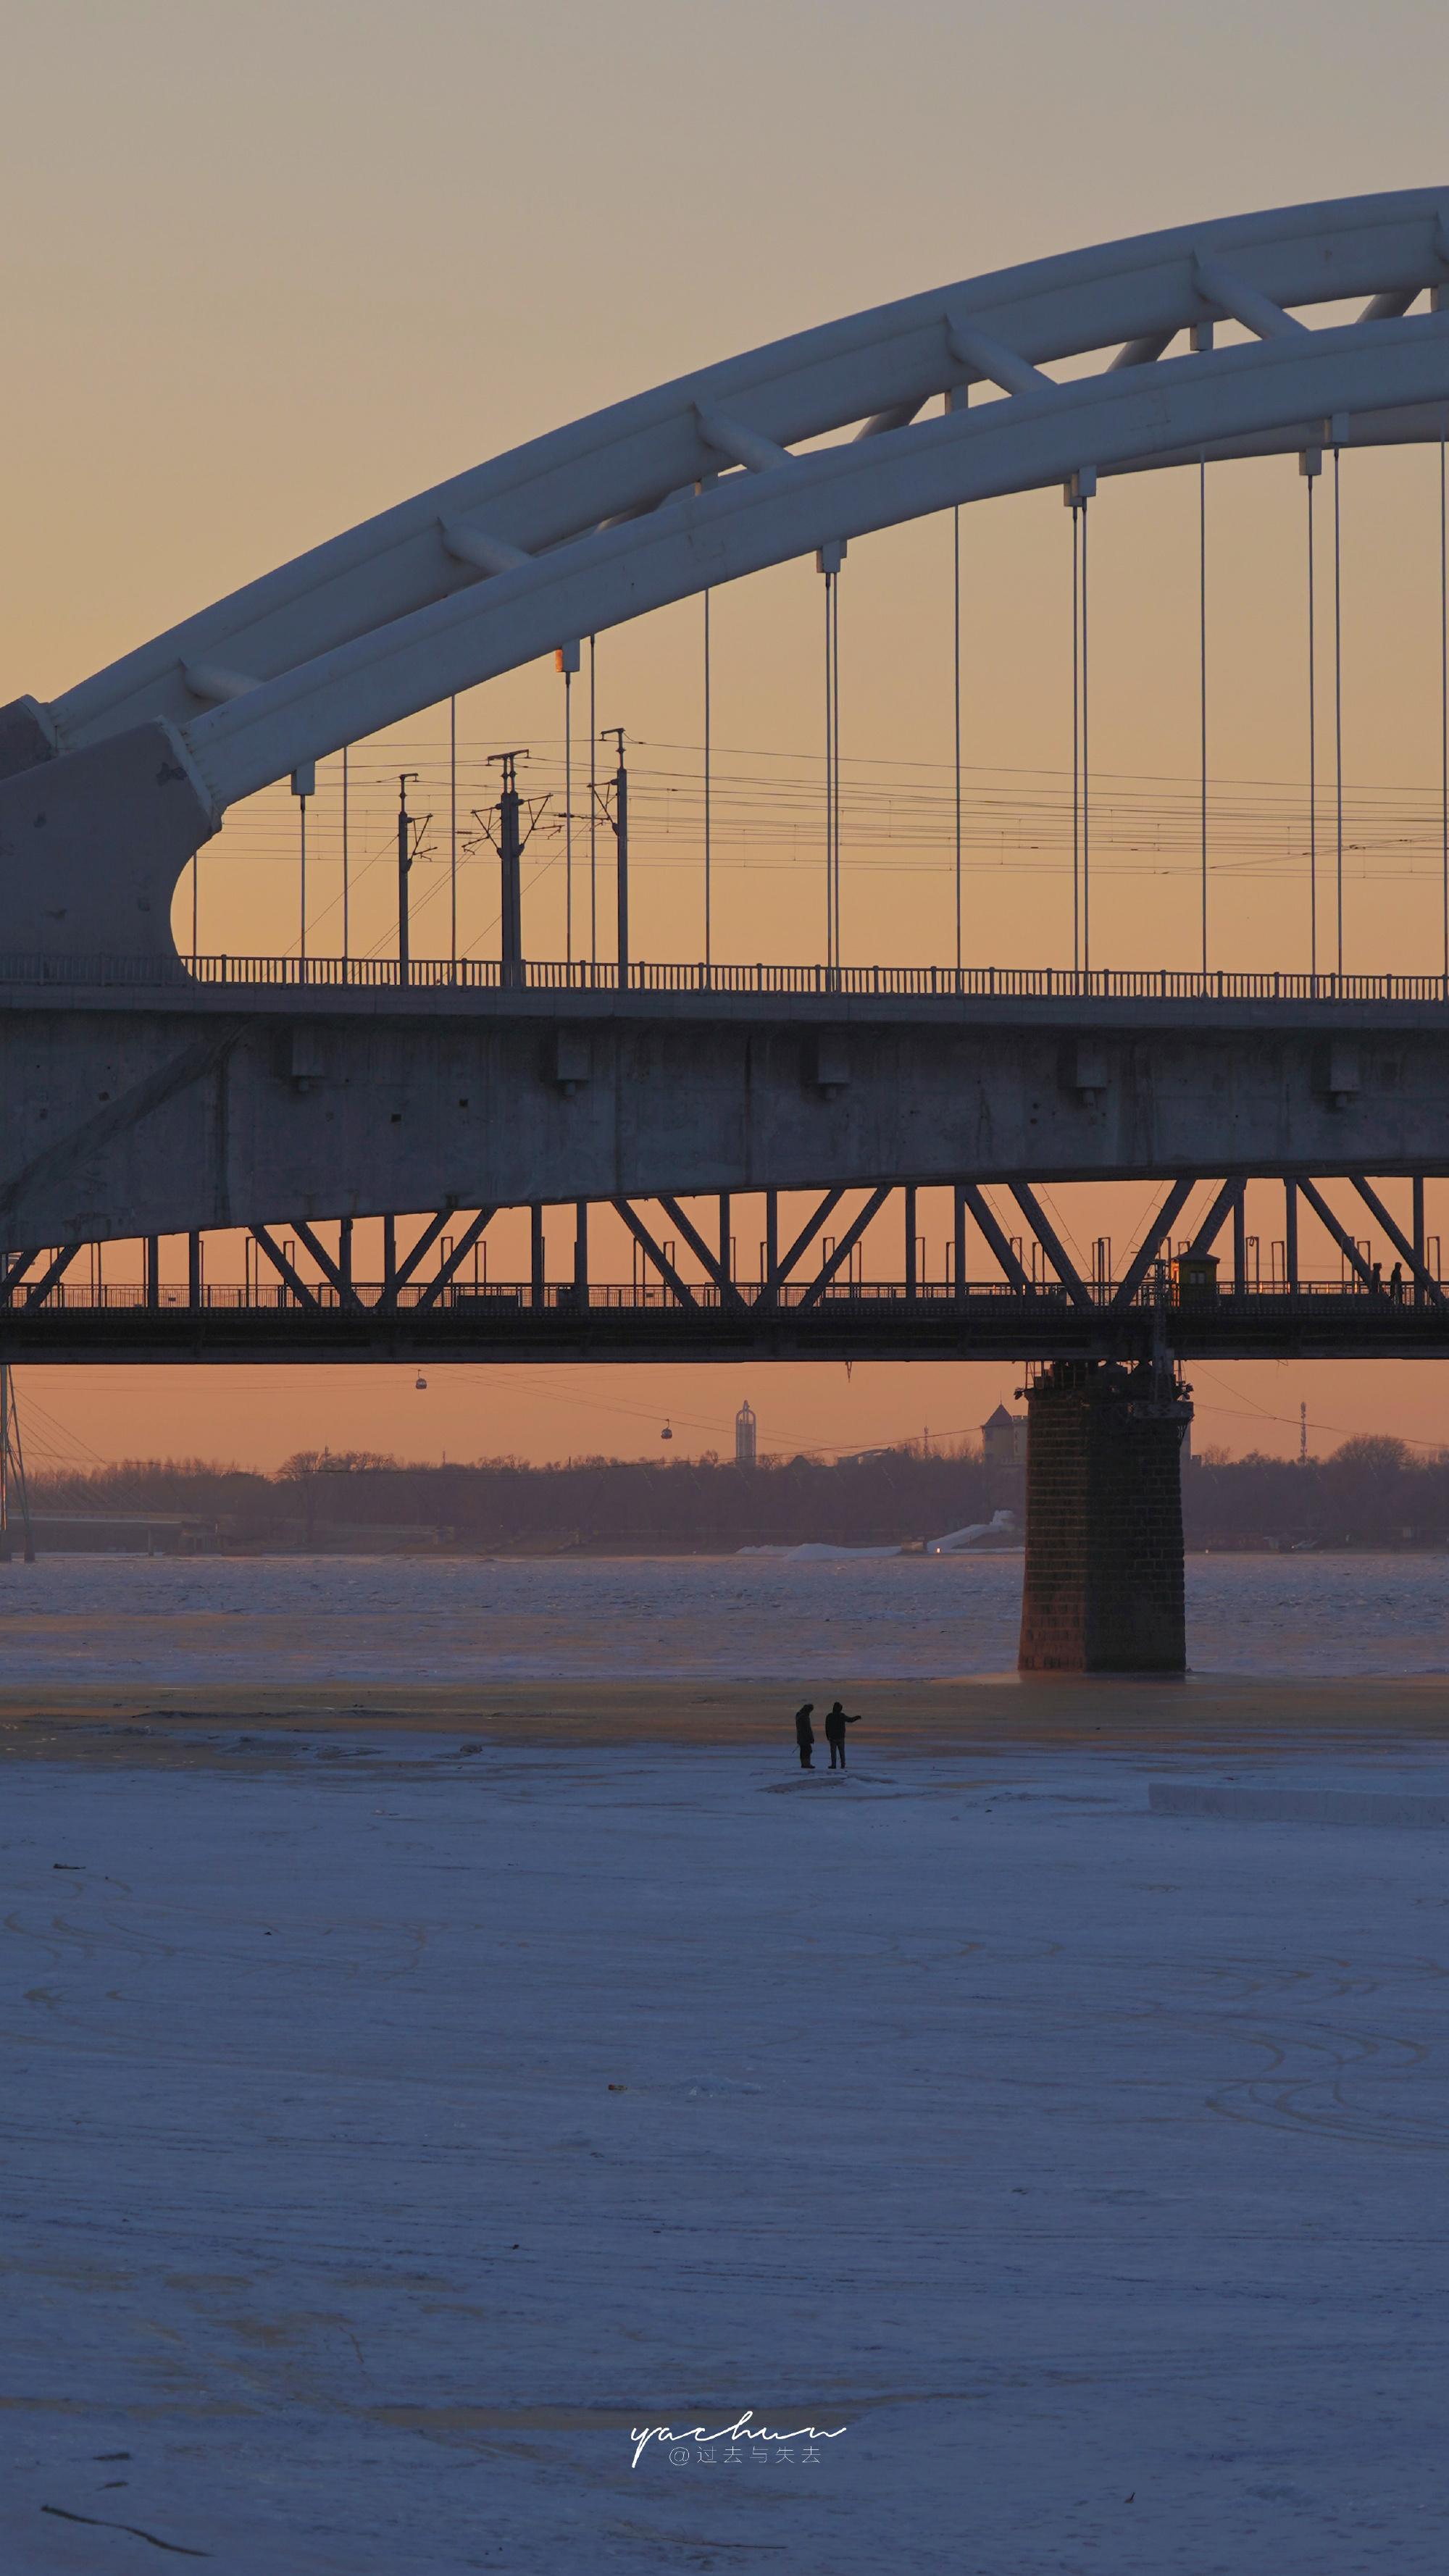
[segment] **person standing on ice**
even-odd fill
[[[849,1716],[844,1712],[842,1703],[837,1699],[825,1718],[824,1725],[825,1736],[830,1748],[830,1767],[833,1771],[837,1766],[842,1769],[846,1768],[845,1745],[845,1728],[850,1724],[859,1722],[858,1716]]]
[[[815,1738],[811,1724],[814,1703],[805,1703],[798,1709],[795,1718],[795,1731],[802,1770],[813,1770],[812,1750]]]

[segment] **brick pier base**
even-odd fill
[[[1025,1573],[1019,1668],[1029,1672],[1182,1672],[1185,1668],[1184,1572],[1180,1450],[1192,1406],[1169,1372],[1150,1363],[1131,1369],[1109,1363],[1058,1363],[1029,1390]]]

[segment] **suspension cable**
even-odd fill
[[[1199,680],[1201,971],[1205,978],[1209,970],[1209,886],[1207,628],[1206,481],[1205,455],[1199,462]]]
[[[712,802],[711,715],[711,593],[707,587],[703,594],[703,709],[704,732],[703,753],[703,874],[704,919],[703,957],[707,971],[711,963],[712,909]]]
[[[833,840],[833,814],[832,781],[833,769],[831,708],[832,690],[830,594],[832,576],[827,572],[824,577],[824,633],[825,813],[825,873],[826,895],[825,940],[827,971],[834,963],[833,880],[832,848]]]
[[[958,979],[962,968],[962,716],[961,689],[960,508],[958,504],[953,510],[953,697],[954,761],[954,871],[955,965]]]
[[[456,967],[458,950],[457,793],[457,729],[456,698],[455,694],[449,698],[450,828],[450,961]]]
[[[1340,448],[1335,443],[1333,488],[1334,624],[1335,825],[1336,835],[1336,971],[1341,978],[1344,969],[1343,908],[1343,785],[1341,513]]]
[[[342,954],[344,962],[349,958],[350,931],[350,861],[349,838],[349,747],[344,744],[342,754]]]
[[[1071,673],[1072,695],[1072,962],[1074,975],[1080,970],[1080,589],[1078,503],[1074,498],[1071,503],[1072,571]]]
[[[597,966],[598,948],[597,875],[597,800],[596,769],[598,732],[596,710],[596,637],[591,633],[589,641],[589,851],[590,921],[590,966]]]
[[[1441,859],[1443,958],[1443,975],[1449,985],[1449,495],[1446,491],[1446,439],[1442,430],[1439,445],[1439,539],[1441,678]]]
[[[833,838],[834,886],[835,966],[840,968],[842,952],[841,921],[841,809],[839,579],[837,574],[832,583],[831,604],[832,640],[833,702],[832,713],[833,733],[832,754],[834,817]]]
[[[1090,789],[1089,672],[1088,500],[1084,495],[1081,505],[1081,730],[1082,752],[1082,966],[1084,976],[1090,977]]]
[[[1316,601],[1316,572],[1314,484],[1321,467],[1321,451],[1305,449],[1300,456],[1300,469],[1305,479],[1307,496],[1307,593],[1308,615],[1307,656],[1308,698],[1308,790],[1310,973],[1316,979],[1318,967],[1317,880],[1317,796]]]
[[[566,963],[571,969],[573,941],[573,826],[572,791],[572,711],[571,707],[572,669],[566,658],[563,675],[565,682],[565,929]]]

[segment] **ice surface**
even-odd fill
[[[1420,1828],[1449,1826],[1449,1797],[1398,1791],[1252,1786],[1153,1781],[1149,1786],[1149,1804],[1155,1813],[1229,1818],[1245,1822],[1287,1822]]]
[[[99,1763],[7,1767],[0,2174],[5,2276],[0,2566],[28,2576],[203,2563],[223,2576],[537,2576],[762,2567],[789,2576],[1362,2576],[1439,2576],[1446,2559],[1444,2234],[1447,1888],[1440,1839],[1153,1815],[1143,1761],[1071,1752],[885,1760],[862,1743],[846,1778],[794,1776],[785,1721],[779,1752],[625,1747],[579,1754],[376,1741],[367,1761],[258,1750],[162,1770],[138,1747]],[[632,2425],[724,2425],[749,2406],[766,2425],[846,2426],[818,2460],[630,2461]],[[1443,1796],[1443,1755],[1414,1762],[1278,1761],[1266,1786]]]

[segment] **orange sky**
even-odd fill
[[[1441,167],[1442,20],[1428,5],[1099,6],[953,6],[926,0],[622,0],[596,8],[257,0],[226,12],[60,0],[8,30],[5,280],[11,371],[1,690],[51,694],[174,617],[356,518],[553,422],[776,333],[984,267],[1200,215],[1434,180]],[[272,1464],[297,1445],[371,1445],[419,1455],[654,1450],[667,1411],[679,1450],[724,1446],[741,1395],[756,1403],[767,1448],[853,1442],[976,1423],[1013,1381],[1011,1370],[437,1372],[423,1394],[407,1372],[26,1372],[57,1455],[207,1452]],[[1093,511],[1097,962],[1189,963],[1195,951],[1195,478],[1179,473],[1112,484]],[[967,955],[1004,964],[1069,955],[1067,518],[1055,493],[981,506],[963,527]],[[1415,969],[1438,954],[1437,455],[1404,452],[1344,461],[1347,962]],[[1214,955],[1225,965],[1306,962],[1303,491],[1292,460],[1220,469],[1211,479],[1210,666]],[[845,955],[921,960],[950,954],[950,530],[929,522],[853,546],[842,587]],[[814,957],[820,948],[820,582],[797,564],[715,601],[716,956]],[[643,955],[699,953],[699,603],[688,603],[600,643],[598,717],[636,735],[636,944]],[[1322,1446],[1367,1425],[1449,1440],[1449,1376],[1439,1368],[1247,1368],[1197,1372],[1201,1439],[1290,1447],[1306,1400]],[[266,950],[296,943],[295,806],[276,792],[239,811],[202,861],[203,945]],[[356,754],[355,849],[385,838],[386,776],[407,757],[436,820],[418,880],[418,948],[447,947],[446,728],[442,713]],[[526,740],[558,814],[561,683],[537,667],[480,690],[459,706],[464,843],[494,745]],[[336,945],[337,779],[328,764],[313,813],[313,946]],[[527,934],[536,954],[562,949],[562,849],[547,817],[531,854]],[[1147,1193],[1056,1194],[1078,1239],[1129,1237]],[[461,850],[461,943],[487,953],[497,904],[488,854]],[[386,870],[357,893],[358,945],[386,934]]]

